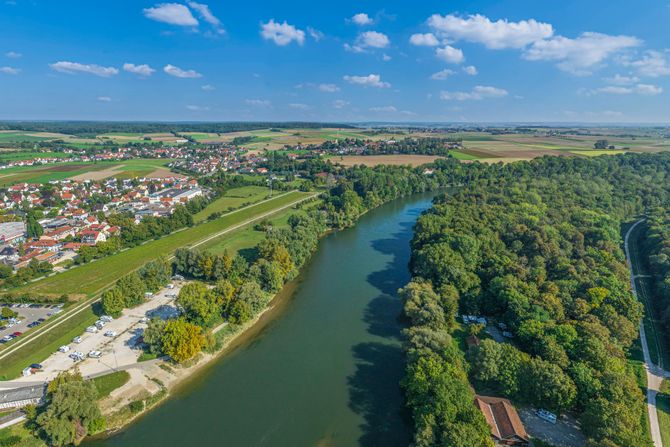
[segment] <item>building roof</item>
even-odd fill
[[[528,442],[529,438],[516,410],[512,405],[509,400],[503,398],[484,396],[475,396],[475,404],[482,412],[488,424],[491,428],[493,437],[497,440],[507,440],[515,437]]]

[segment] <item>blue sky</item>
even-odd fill
[[[404,1],[328,2],[277,0],[239,2],[213,0],[152,2],[135,0],[95,1],[0,0],[0,119],[175,120],[308,120],[312,121],[581,122],[670,123],[670,49],[668,26],[670,7],[663,1],[616,2],[608,1]]]

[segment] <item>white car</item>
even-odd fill
[[[145,317],[144,317],[139,320],[139,323],[145,324],[149,322],[149,318]]]
[[[102,329],[105,325],[106,323],[100,320],[99,320],[94,323],[95,325],[98,329]]]
[[[540,409],[536,411],[537,416],[538,416],[542,419],[553,424],[556,424],[557,420],[557,418],[556,414],[555,414],[543,409]]]
[[[80,361],[84,359],[84,355],[82,352],[76,351],[68,356],[75,362]]]
[[[115,337],[117,336],[117,332],[115,331],[109,330],[104,333],[104,336],[109,337]]]
[[[175,285],[173,284],[168,284],[167,287],[169,289],[174,289]]]
[[[70,347],[66,345],[62,345],[64,346],[60,346],[58,350],[60,351],[58,352],[67,353],[69,350],[70,352]]]
[[[97,351],[93,350],[95,351],[91,351],[88,353],[88,357],[93,358],[100,358],[102,354],[100,351]]]
[[[82,342],[82,338],[81,336],[77,336],[75,337],[74,337],[72,341],[73,343],[77,343],[78,344]]]
[[[98,330],[99,329],[95,326],[88,326],[85,331],[89,333],[96,333]]]
[[[107,323],[112,321],[113,319],[112,317],[107,315],[104,315],[100,317],[100,321]]]

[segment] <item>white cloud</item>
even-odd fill
[[[328,83],[323,83],[318,85],[318,89],[323,92],[332,93],[339,91],[340,89],[337,85]]]
[[[370,111],[377,112],[381,112],[390,113],[397,112],[397,108],[393,106],[384,106],[380,107],[374,107],[370,108]]]
[[[206,111],[210,110],[210,108],[206,106],[191,105],[187,105],[186,108],[187,109],[191,111]]]
[[[353,45],[345,44],[344,46],[346,50],[358,53],[363,52],[369,48],[385,48],[389,46],[390,40],[387,35],[376,31],[368,31],[359,34]]]
[[[18,52],[12,51],[8,51],[10,52],[5,53],[5,56],[9,58],[14,58],[12,59],[21,58],[22,56],[22,54]]]
[[[112,100],[112,98],[108,96],[99,96],[97,99],[98,101],[103,102],[111,102]]]
[[[181,26],[197,26],[199,23],[196,18],[192,15],[191,11],[185,5],[177,3],[162,3],[143,10],[145,17],[155,21]]]
[[[342,100],[336,100],[334,101],[333,102],[333,107],[337,109],[341,109],[349,105],[350,104],[348,101]]]
[[[201,19],[213,26],[218,34],[224,34],[225,30],[221,26],[221,22],[211,11],[208,5],[191,1],[189,1],[188,4],[192,9],[196,11]]]
[[[623,86],[607,86],[596,89],[593,93],[600,93],[622,95],[634,94],[638,94],[648,96],[653,96],[663,93],[663,88],[659,86],[648,84],[637,84],[629,87]]]
[[[604,79],[609,83],[619,85],[626,85],[633,84],[639,82],[639,78],[635,76],[625,76],[618,74],[617,73],[614,77]]]
[[[256,107],[263,107],[268,108],[266,107],[271,107],[271,101],[267,100],[259,99],[247,99],[245,100],[246,104]]]
[[[312,27],[307,27],[307,32],[313,40],[314,39],[317,43],[325,37],[325,34],[319,30]]]
[[[481,100],[487,98],[498,98],[507,96],[508,94],[507,90],[489,86],[477,86],[468,92],[458,92],[442,91],[440,94],[440,99],[445,100],[454,100],[458,101],[473,100]]]
[[[441,80],[439,81],[445,80],[450,76],[456,73],[452,70],[448,69],[444,69],[431,75],[430,78],[433,80]]]
[[[374,21],[365,13],[357,13],[350,19],[352,22],[358,25],[362,26],[371,24]]]
[[[439,46],[439,41],[435,35],[431,33],[426,33],[424,34],[418,33],[411,35],[409,41],[412,45],[419,46]]]
[[[201,88],[204,91],[212,91],[216,89],[215,87],[209,84],[208,84],[201,86]]]
[[[60,72],[72,74],[77,73],[87,73],[96,75],[102,77],[110,77],[119,73],[119,69],[112,67],[105,67],[93,64],[84,64],[67,61],[60,61],[49,65],[54,70]]]
[[[175,77],[182,78],[199,78],[203,75],[194,70],[184,70],[174,65],[168,64],[162,69],[165,73]]]
[[[391,56],[387,54],[383,54],[382,56],[382,60],[385,62],[391,61],[392,59],[392,57]]]
[[[282,23],[275,22],[273,18],[269,22],[261,24],[261,36],[265,39],[274,41],[274,43],[280,46],[284,46],[289,44],[294,41],[300,45],[304,44],[305,36],[305,32],[289,24],[285,21]]]
[[[634,67],[641,76],[656,77],[670,75],[670,65],[667,60],[665,55],[660,52],[651,50],[646,52],[641,59],[633,61],[624,61],[624,65]]]
[[[303,110],[307,110],[310,108],[307,104],[299,103],[291,103],[287,105],[293,109]]]
[[[464,18],[453,15],[442,16],[434,13],[428,20],[428,24],[433,30],[446,38],[457,40],[463,40],[482,44],[491,49],[520,48],[540,40],[553,36],[553,28],[551,24],[539,22],[533,19],[516,22],[510,22],[505,19],[501,19],[493,22],[485,16],[477,14]]]
[[[476,67],[472,65],[464,67],[463,66],[463,71],[467,74],[473,76],[478,74],[478,71]]]
[[[1,67],[0,68],[0,73],[8,74],[12,75],[16,75],[20,73],[21,71],[20,69],[12,67],[7,66],[3,66]]]
[[[611,56],[623,50],[641,45],[641,40],[634,37],[621,35],[615,36],[591,32],[586,32],[574,39],[558,36],[548,40],[536,41],[524,52],[524,56],[527,60],[536,61],[556,61],[558,68],[576,74],[588,74],[592,68],[598,65]]]
[[[380,74],[372,74],[365,76],[354,76],[346,75],[342,78],[347,82],[353,84],[378,88],[387,88],[392,87],[390,83],[382,81]]]
[[[435,51],[438,58],[443,60],[449,63],[458,64],[463,62],[465,58],[464,57],[462,50],[453,47],[448,45],[443,48],[437,48]]]
[[[151,68],[149,65],[145,64],[137,65],[130,63],[124,63],[123,70],[140,76],[147,77],[154,73],[155,69]]]

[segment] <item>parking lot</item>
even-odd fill
[[[2,308],[6,307],[19,314],[17,323],[11,323],[7,320],[0,321],[0,328],[5,328],[0,330],[0,343],[6,343],[6,337],[17,332],[24,333],[31,328],[28,325],[35,322],[39,323],[41,318],[44,322],[53,315],[61,311],[57,304],[51,305],[29,304],[2,304]]]
[[[73,341],[69,342],[63,352],[55,352],[41,363],[42,369],[29,376],[19,378],[10,382],[14,385],[26,382],[45,381],[52,380],[61,372],[77,367],[84,376],[98,375],[127,367],[136,363],[141,351],[137,347],[137,342],[146,325],[143,321],[152,316],[163,317],[169,317],[178,314],[173,302],[181,287],[180,283],[171,288],[165,288],[156,294],[141,305],[132,309],[126,309],[120,317],[108,322],[100,329],[95,332],[85,332],[77,336],[81,338],[78,343]],[[75,361],[70,356],[76,352],[82,353],[83,360]],[[88,356],[93,350],[101,353],[97,359]],[[116,334],[108,337],[104,334],[111,331]],[[8,382],[1,385],[9,385]]]

